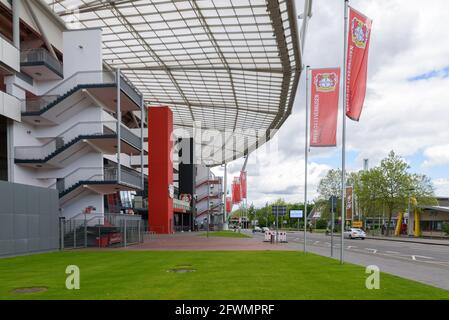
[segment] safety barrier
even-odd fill
[[[287,233],[283,231],[281,231],[276,234],[276,231],[265,231],[264,240],[264,242],[269,242],[273,243],[278,242],[283,243],[287,243]]]
[[[278,236],[279,242],[283,243],[287,243],[287,233],[285,232],[280,231],[282,232],[278,232]]]

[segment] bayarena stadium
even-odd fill
[[[216,176],[211,169],[248,155],[269,140],[291,114],[300,76],[303,69],[303,49],[312,0],[305,0],[305,7],[297,12],[294,0],[122,0],[110,1],[88,0],[0,0],[0,196],[4,213],[0,215],[0,255],[10,255],[72,247],[103,246],[124,242],[129,244],[141,241],[143,232],[168,234],[200,228],[206,216],[214,229],[227,229],[228,218],[225,202],[228,182],[226,176]]]

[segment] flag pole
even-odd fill
[[[309,129],[308,112],[309,106],[308,108],[309,92],[309,72],[310,66],[306,66],[306,96],[305,94],[306,100],[305,107],[306,111],[305,116],[305,151],[304,149],[305,155],[305,163],[304,196],[304,252],[306,252],[306,241],[307,235],[306,231],[307,227],[307,199],[308,165],[308,133]]]
[[[348,6],[349,0],[344,0],[344,42],[343,75],[343,84],[342,123],[343,121],[342,128],[342,174],[341,183],[342,187],[341,194],[342,205],[341,216],[341,233],[340,256],[340,263],[342,264],[344,260],[344,236],[346,213],[345,207],[346,178],[345,166],[346,158],[345,154],[346,150],[346,104],[347,100],[346,95],[347,95],[346,88],[347,83],[346,82],[347,73],[346,66],[347,53],[348,25]]]

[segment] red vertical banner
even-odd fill
[[[323,147],[336,146],[336,138],[339,96],[340,68],[327,68],[325,69],[312,69],[311,102],[310,131],[310,147]]]
[[[350,7],[349,14],[349,25],[346,70],[346,77],[345,81],[346,91],[345,103],[346,109],[346,115],[351,119],[357,121],[359,120],[362,110],[366,92],[368,57],[372,20],[363,15]]]
[[[346,219],[348,220],[352,220],[353,218],[353,190],[352,186],[347,186],[346,189]]]
[[[247,172],[245,171],[241,171],[240,174],[240,180],[241,190],[242,200],[243,198],[246,199],[247,197]]]
[[[237,204],[241,202],[242,198],[240,181],[239,177],[234,177],[234,179],[232,185],[232,202],[233,204]]]
[[[230,197],[226,197],[226,212],[229,213],[232,211],[232,198]]]

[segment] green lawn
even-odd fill
[[[214,232],[209,232],[209,236],[218,237],[241,238],[251,238],[251,237],[245,234],[237,232],[231,231],[212,231]],[[207,236],[207,233],[202,233],[198,235],[201,236]]]
[[[0,259],[0,299],[352,299],[449,299],[449,292],[386,274],[381,275],[381,290],[366,290],[365,285],[365,270],[361,267],[348,264],[340,265],[338,261],[308,253],[306,254],[289,251],[244,251],[239,252],[185,251],[158,252],[154,251],[108,251],[70,251]],[[81,290],[65,290],[66,266],[73,264],[79,266],[81,275]],[[47,292],[22,294],[12,293],[13,289],[20,287],[40,287],[49,287]],[[197,271],[189,273],[179,273],[167,272],[168,269],[189,265]]]

